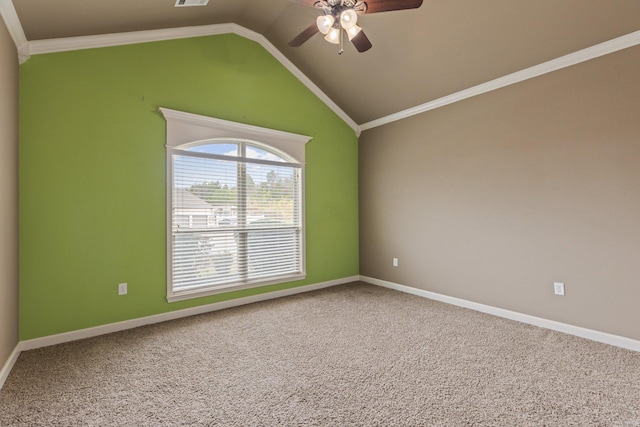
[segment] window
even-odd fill
[[[234,123],[165,109],[161,109],[167,121],[168,218],[167,231],[168,290],[167,299],[172,301],[268,284],[305,278],[304,237],[303,168],[304,144],[311,138],[293,134]]]

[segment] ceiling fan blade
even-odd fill
[[[357,35],[353,37],[351,41],[357,50],[362,53],[368,50],[373,46],[365,34],[363,30],[361,30]]]
[[[299,47],[319,31],[316,23],[314,23],[308,27],[299,34],[287,44],[291,47]]]
[[[367,6],[365,13],[375,13],[398,10],[411,9],[419,8],[422,4],[424,0],[365,0],[364,2]]]

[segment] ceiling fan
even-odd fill
[[[299,47],[318,32],[325,34],[325,40],[331,43],[339,45],[339,54],[343,54],[343,32],[359,52],[365,52],[373,46],[362,29],[357,25],[357,15],[364,14],[419,8],[424,0],[290,0],[294,2],[321,9],[323,14],[317,17],[316,22],[304,30],[289,42],[289,47]]]

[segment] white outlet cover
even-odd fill
[[[554,282],[554,291],[555,295],[559,295],[564,296],[565,294],[565,292],[564,283],[556,282]]]
[[[127,283],[119,283],[118,286],[118,295],[123,295],[127,294],[128,289],[127,288]]]
[[[394,267],[398,267],[398,258],[393,258],[393,265]]]

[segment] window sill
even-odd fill
[[[302,280],[306,278],[306,274],[303,273],[277,277],[266,280],[230,284],[213,287],[197,289],[171,293],[167,295],[167,301],[170,303],[208,296],[242,290],[255,288],[275,284],[285,283],[293,281]]]

